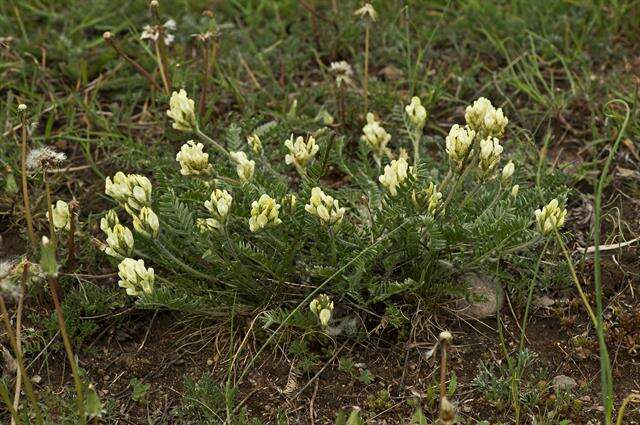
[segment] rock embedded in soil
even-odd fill
[[[568,391],[572,389],[577,386],[577,382],[572,378],[565,375],[558,375],[553,378],[552,383],[553,388],[556,392],[563,391]]]
[[[504,295],[501,286],[490,276],[478,273],[468,273],[459,278],[460,283],[466,285],[469,292],[468,296],[457,301],[456,306],[460,314],[474,318],[481,319],[494,316],[501,307],[503,303]]]

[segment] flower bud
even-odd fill
[[[251,135],[247,137],[247,142],[250,146],[255,154],[259,154],[261,153],[263,148],[261,140],[258,135],[254,133],[254,134]]]
[[[49,217],[49,210],[46,214],[47,219],[52,221],[53,225],[56,230],[62,230],[60,229],[70,230],[70,224],[71,216],[69,206],[66,202],[62,200],[58,200],[54,206],[53,204],[51,209],[52,213],[52,218]]]
[[[140,233],[148,237],[154,238],[158,236],[159,230],[159,220],[157,216],[150,207],[143,207],[137,216],[133,216],[133,225],[135,230]]]
[[[518,186],[517,184],[513,186],[511,190],[511,196],[514,198],[516,198],[519,192],[519,184]]]
[[[248,160],[247,155],[241,151],[236,152],[231,152],[230,155],[231,159],[236,163],[236,169],[238,177],[243,181],[248,181],[252,179],[254,173],[255,167],[255,161],[251,160]]]
[[[134,245],[133,233],[126,227],[120,224],[117,224],[108,231],[106,240],[107,246],[105,249],[106,254],[116,258],[121,258],[126,257],[132,253]]]
[[[416,128],[421,129],[424,127],[426,121],[427,115],[426,109],[422,106],[420,98],[416,96],[413,96],[410,104],[405,107],[405,110],[408,116],[410,121]]]
[[[515,168],[513,161],[509,161],[504,167],[502,171],[502,180],[505,182],[509,180],[512,176],[514,174]]]

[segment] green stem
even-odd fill
[[[197,126],[196,125],[195,131],[196,135],[197,135],[204,140],[212,145],[223,153],[228,156],[230,156],[230,154],[228,150],[201,131],[199,127]]]
[[[596,307],[597,320],[596,327],[598,334],[601,370],[600,369],[601,384],[603,391],[603,401],[605,409],[605,423],[608,425],[612,423],[613,417],[613,381],[610,361],[605,339],[603,321],[602,315],[603,311],[603,295],[601,275],[601,258],[600,254],[601,232],[601,210],[602,194],[606,179],[614,156],[618,149],[620,142],[625,131],[630,117],[630,109],[626,102],[616,99],[607,103],[607,106],[613,102],[622,103],[626,108],[626,113],[625,118],[614,143],[610,151],[602,171],[595,193],[595,198],[594,207],[595,211],[594,218],[594,244],[595,248],[594,267],[594,271]]]
[[[75,385],[78,414],[80,418],[80,423],[86,425],[84,398],[83,388],[77,364],[67,330],[63,314],[58,295],[58,282],[56,277],[51,276],[49,279],[49,284],[51,295],[53,300],[57,318],[61,333],[66,354],[70,364]]]
[[[14,408],[12,404],[9,396],[8,389],[4,382],[0,382],[0,396],[5,404],[11,416],[13,422],[17,425],[21,425],[22,423],[19,416],[17,412]]]

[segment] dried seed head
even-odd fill
[[[440,333],[439,337],[439,341],[442,343],[449,343],[451,342],[453,337],[451,333],[448,331],[444,331]]]
[[[34,171],[45,170],[59,165],[66,160],[66,154],[59,152],[47,146],[35,149],[32,149],[27,156],[26,161],[26,165],[29,170]]]
[[[439,421],[440,425],[449,425],[454,423],[455,417],[455,407],[446,397],[442,397],[440,402]]]

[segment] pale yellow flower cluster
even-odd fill
[[[118,285],[123,288],[125,288],[128,295],[135,296],[140,296],[144,294],[152,294],[155,277],[154,268],[146,268],[143,259],[137,260],[129,258],[124,258],[118,266],[118,274],[120,278]]]
[[[180,171],[182,175],[207,175],[211,173],[213,167],[209,163],[209,155],[203,151],[204,145],[201,143],[196,143],[192,140],[189,140],[182,146],[180,151],[176,156],[176,160],[180,163],[181,169]]]
[[[193,100],[189,99],[185,90],[182,89],[178,92],[173,91],[170,101],[170,109],[166,112],[168,117],[173,120],[173,128],[180,131],[188,131],[186,132],[194,131],[196,127],[195,104]]]
[[[463,127],[457,124],[454,124],[445,140],[446,144],[446,152],[448,155],[452,165],[455,170],[460,171],[465,165],[467,161],[473,154],[472,145],[476,134],[475,131],[468,127]]]
[[[319,320],[323,328],[327,328],[331,318],[332,312],[334,308],[334,304],[329,297],[325,294],[321,294],[311,301],[309,307],[312,312]]]
[[[318,152],[319,148],[313,136],[309,136],[305,143],[303,136],[298,136],[294,142],[294,137],[292,133],[291,138],[285,141],[285,145],[288,149],[290,153],[285,155],[285,160],[286,164],[294,164],[298,169],[305,170],[308,163]]]
[[[552,199],[548,204],[541,209],[537,209],[534,213],[538,228],[541,233],[546,236],[561,228],[564,224],[567,211],[568,210],[559,208],[559,203],[557,199]]]
[[[481,97],[471,105],[466,108],[465,115],[465,119],[469,127],[476,132],[481,139],[492,137],[498,137],[502,136],[509,120],[503,114],[502,108],[495,108],[488,99]]]
[[[120,171],[114,175],[113,180],[108,176],[105,181],[105,193],[112,198],[123,205],[128,212],[133,215],[143,207],[150,205],[152,188],[151,184],[148,178],[137,174],[130,174],[126,175]]]
[[[384,170],[384,174],[379,176],[379,181],[392,196],[396,196],[398,187],[404,182],[412,168],[408,164],[405,158],[401,157],[397,160],[393,160],[390,164],[385,166]]]
[[[130,256],[134,247],[134,240],[133,235],[130,229],[121,224],[115,211],[111,210],[101,219],[100,226],[101,230],[105,233],[107,246],[104,251],[107,255],[121,259]]]
[[[210,200],[205,201],[204,205],[213,217],[205,219],[204,223],[207,228],[221,230],[226,222],[233,200],[232,196],[225,190],[215,189],[210,196]]]
[[[388,153],[387,145],[391,139],[391,137],[376,119],[373,113],[367,113],[366,117],[367,123],[362,129],[363,133],[360,140],[368,145],[373,152],[374,156],[378,158],[378,160]]]
[[[245,152],[238,151],[236,152],[232,152],[229,154],[231,158],[236,164],[236,171],[239,178],[243,181],[249,181],[252,179],[255,169],[255,160],[249,160]]]
[[[320,187],[314,187],[312,190],[310,199],[308,204],[305,205],[305,210],[309,213],[317,217],[324,225],[338,225],[342,220],[346,211],[346,208],[341,208],[337,200],[330,196],[325,194]]]
[[[263,194],[258,201],[254,201],[251,206],[251,216],[249,220],[249,225],[251,232],[256,232],[269,227],[273,227],[278,225],[282,222],[279,217],[279,210],[281,206],[272,198],[268,194]]]

